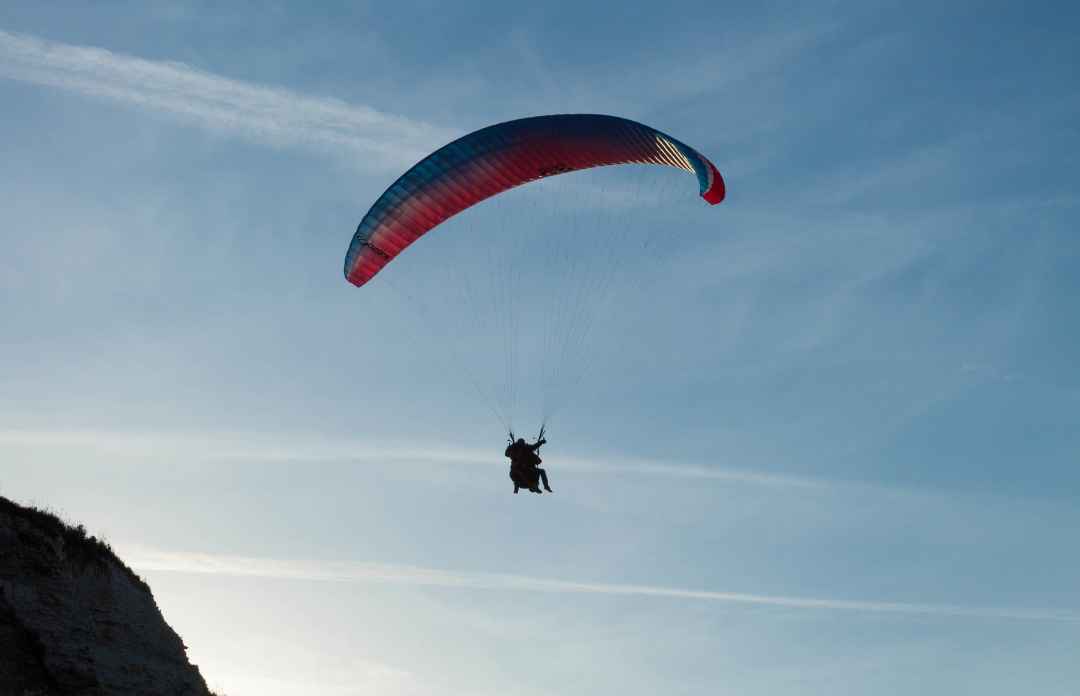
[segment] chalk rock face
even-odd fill
[[[197,668],[189,663],[182,640],[163,620],[148,586],[99,541],[87,537],[82,527],[72,529],[50,514],[20,506],[0,496],[0,694],[18,696],[208,696],[207,687]]]

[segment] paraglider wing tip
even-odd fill
[[[357,287],[363,286],[370,278],[364,276],[358,273],[352,272],[347,268],[344,274],[347,281]]]
[[[703,191],[701,195],[706,201],[712,205],[717,204],[724,200],[726,193],[726,187],[722,175],[710,163],[711,175],[711,183],[707,190]]]

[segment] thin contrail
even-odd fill
[[[167,433],[79,430],[0,430],[0,448],[76,449],[85,454],[90,452],[123,458],[168,457],[191,460],[324,463],[353,462],[377,466],[384,465],[489,466],[503,468],[505,461],[499,447],[483,450],[450,446],[421,448],[390,443],[373,446],[366,442],[330,438],[314,440],[309,437],[282,439],[259,433]],[[717,465],[629,458],[560,456],[558,466],[560,471],[605,475],[625,475],[714,481],[798,489],[832,489],[843,484],[823,480],[766,473]]]
[[[290,146],[342,154],[364,167],[397,169],[415,161],[423,154],[451,139],[448,132],[429,124],[331,98],[314,97],[281,88],[261,86],[217,75],[180,63],[147,60],[96,47],[72,45],[0,30],[0,77],[57,88],[161,112],[193,124],[275,146]]]
[[[647,597],[729,603],[797,609],[830,610],[952,617],[1071,622],[1080,622],[1080,613],[1065,610],[1024,608],[970,607],[953,605],[816,598],[686,589],[660,586],[585,582],[481,572],[460,572],[400,565],[348,562],[304,561],[152,550],[133,547],[126,555],[129,563],[137,570],[350,583],[384,583],[470,589]]]

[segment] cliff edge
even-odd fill
[[[163,619],[147,584],[120,560],[104,542],[87,535],[83,526],[71,527],[52,514],[0,498],[0,694],[16,696],[208,696],[208,689],[197,668],[188,661],[184,644]]]

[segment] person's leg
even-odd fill
[[[548,478],[545,469],[541,468],[537,468],[537,472],[538,472],[544,487],[548,492],[552,492],[548,482]]]

